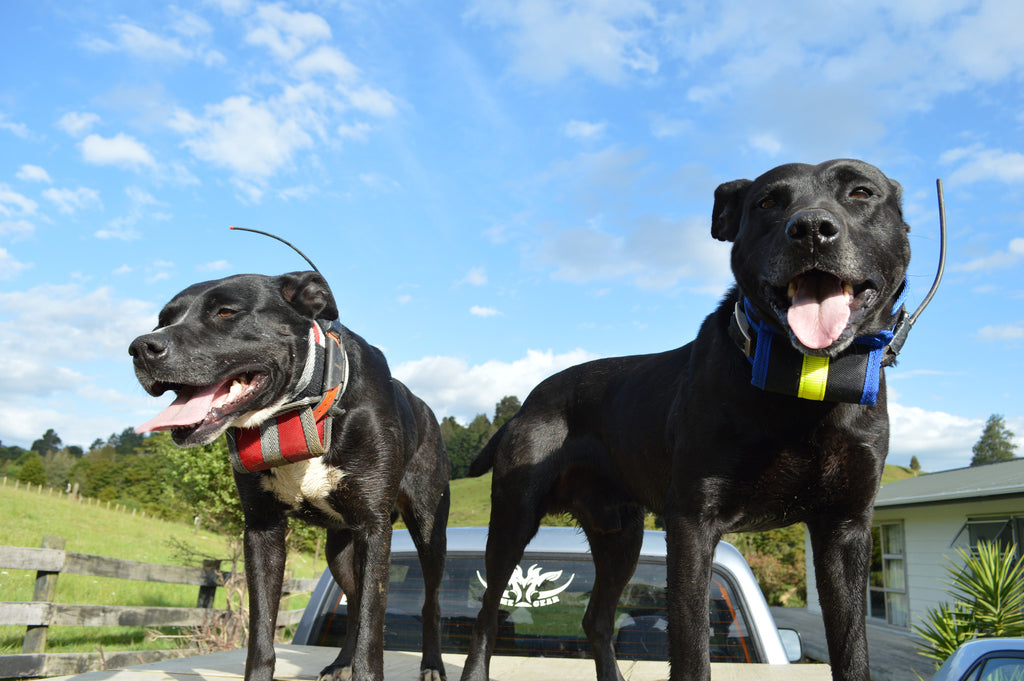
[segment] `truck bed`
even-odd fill
[[[240,649],[192,657],[173,659],[142,665],[56,678],[47,681],[69,680],[82,681],[190,681],[201,679],[229,681],[242,678],[246,650]],[[516,681],[523,678],[565,681],[592,681],[596,676],[592,660],[497,656],[491,660],[490,677],[496,681]],[[778,665],[712,663],[712,681],[825,681],[831,678],[828,664]],[[274,678],[278,681],[315,680],[319,671],[333,660],[337,653],[335,648],[280,644],[276,646],[277,662]],[[419,670],[419,653],[388,650],[385,654],[385,676],[388,681],[417,681]],[[664,662],[638,661],[620,661],[619,666],[626,681],[665,681],[668,676],[668,664]],[[460,677],[464,660],[464,655],[444,654],[447,676],[453,681]]]

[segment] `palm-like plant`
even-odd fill
[[[980,542],[975,555],[965,549],[956,550],[963,566],[953,563],[947,567],[950,577],[952,604],[943,603],[927,612],[921,626],[914,625],[914,629],[926,642],[920,654],[935,660],[937,667],[954,652],[960,644],[976,638],[1017,637],[1024,635],[1024,562],[1017,559],[1016,547],[1011,545],[1003,549],[998,544]]]

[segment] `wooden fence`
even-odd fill
[[[50,626],[82,626],[197,627],[209,622],[212,616],[225,612],[212,609],[216,589],[224,585],[231,574],[220,570],[220,561],[205,561],[202,568],[163,565],[64,551],[65,539],[60,537],[43,537],[42,548],[0,547],[0,569],[33,570],[37,573],[32,602],[0,602],[0,624],[27,626],[21,654],[0,655],[0,679],[45,677],[81,673],[127,664],[135,664],[196,653],[198,650],[163,650],[108,653],[79,653],[45,654],[46,638]],[[60,573],[199,586],[196,608],[84,605],[53,603],[57,580]],[[283,596],[313,590],[316,579],[289,579],[284,582]],[[301,618],[302,610],[281,610],[277,626],[295,625]]]

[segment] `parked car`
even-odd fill
[[[594,582],[594,566],[584,534],[575,528],[543,526],[528,546],[506,590],[494,655],[586,657],[588,645],[580,623]],[[799,636],[794,630],[779,631],[747,562],[734,547],[722,541],[716,548],[709,597],[711,608],[709,635],[712,662],[788,664],[801,658]],[[616,652],[620,660],[668,660],[665,533],[646,530],[638,565],[620,600],[616,622]],[[487,534],[486,527],[460,527],[448,529],[448,559],[441,594],[443,652],[466,653],[485,586],[484,556]],[[408,531],[396,530],[393,537],[388,603],[385,621],[385,649],[390,650],[420,650],[423,575]],[[314,591],[294,637],[293,644],[339,647],[344,641],[347,599],[326,570]]]
[[[978,639],[964,643],[949,657],[932,678],[932,681],[1024,681],[1024,638],[994,638],[992,639]]]

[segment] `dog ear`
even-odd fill
[[[326,281],[319,273],[311,271],[295,272],[280,276],[282,298],[300,313],[312,319],[322,318],[332,320],[337,319],[339,315],[333,295]]]
[[[747,190],[753,182],[749,180],[741,179],[721,184],[714,192],[715,198],[712,219],[712,237],[724,241],[734,241],[739,230],[743,204]]]

